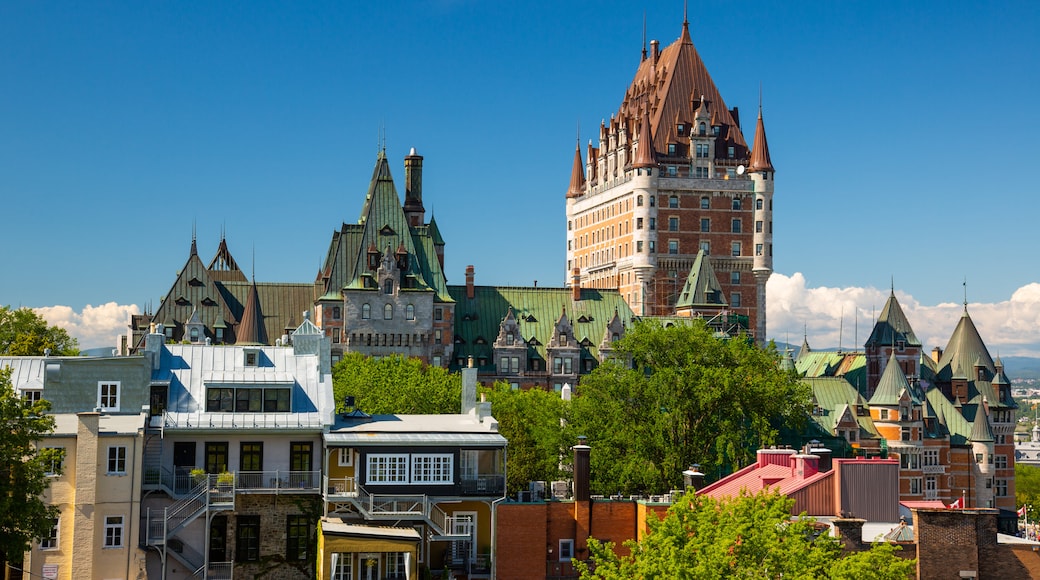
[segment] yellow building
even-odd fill
[[[52,434],[40,442],[40,447],[61,448],[63,459],[52,464],[53,481],[45,495],[46,503],[59,507],[60,515],[54,522],[50,536],[37,543],[25,556],[24,567],[27,577],[69,580],[76,578],[115,579],[146,579],[144,551],[139,547],[142,456],[146,415],[112,415],[95,412],[55,414],[56,425]]]

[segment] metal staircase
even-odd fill
[[[206,578],[214,580],[230,579],[232,571],[231,563],[207,563],[205,556],[190,548],[188,543],[179,539],[176,535],[201,516],[207,516],[212,512],[233,510],[235,501],[235,481],[218,481],[219,475],[211,474],[196,481],[194,487],[172,504],[160,510],[148,509],[146,517],[146,545],[158,549],[164,556],[172,556],[190,569],[194,571],[193,578]],[[171,477],[160,477],[159,485],[175,497],[175,485]]]
[[[424,494],[406,495],[380,494],[372,494],[361,486],[347,485],[344,491],[338,491],[334,493],[347,502],[366,520],[383,520],[392,521],[404,519],[421,519],[430,527],[432,540],[452,541],[470,539],[470,533],[454,533],[455,518],[446,514],[437,504]],[[326,490],[331,488],[326,484]]]

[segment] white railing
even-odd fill
[[[259,428],[284,429],[321,429],[323,425],[321,415],[316,412],[294,413],[283,412],[277,413],[193,412],[172,412],[166,411],[163,416],[163,429],[213,428],[220,429]]]
[[[207,566],[203,566],[196,570],[192,577],[194,578],[210,580],[232,580],[233,576],[233,562],[211,562]]]
[[[268,471],[242,471],[234,473],[236,483],[236,487],[239,492],[315,492],[320,490],[321,476],[320,471],[292,471],[270,470]]]
[[[324,484],[323,488],[328,496],[353,496],[357,495],[357,487],[355,478],[351,477],[331,478],[324,476],[323,480]]]

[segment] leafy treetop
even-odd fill
[[[78,341],[70,336],[64,328],[48,325],[46,321],[33,310],[25,307],[13,309],[9,306],[1,306],[0,311],[0,355],[11,356],[41,356],[45,354],[45,349],[50,349],[52,355],[61,356],[74,356],[79,354]]]
[[[461,408],[461,377],[444,369],[427,365],[418,359],[395,356],[384,357],[378,360],[358,353],[348,353],[333,369],[334,397],[340,410],[346,396],[354,396],[355,407],[369,414],[446,414],[459,413]]]

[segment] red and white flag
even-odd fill
[[[1027,513],[1027,506],[1022,506],[1017,512],[1019,518],[1023,518],[1026,517]]]
[[[963,498],[959,498],[947,506],[948,509],[959,509],[963,507]]]

